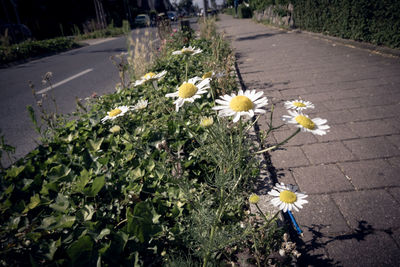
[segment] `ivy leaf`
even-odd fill
[[[58,223],[55,225],[53,229],[64,228],[70,228],[74,224],[76,217],[74,216],[62,215],[61,217],[57,217],[57,219]]]
[[[136,169],[131,172],[133,176],[133,179],[137,179],[144,176],[145,175],[145,171],[140,169],[138,166]]]
[[[105,177],[103,176],[98,176],[93,182],[90,188],[85,188],[84,193],[86,195],[90,197],[95,197],[99,192],[101,190],[105,183]]]
[[[90,258],[88,257],[83,257],[85,256],[89,256],[88,253],[92,251],[93,246],[93,242],[89,236],[87,235],[80,237],[78,240],[71,244],[71,246],[67,249],[67,253],[73,263],[77,262],[79,259]]]
[[[68,197],[66,197],[60,193],[57,196],[56,201],[57,202],[50,205],[49,206],[49,207],[57,211],[65,213],[67,210],[69,206],[69,202],[67,198]]]
[[[150,172],[154,169],[155,165],[155,162],[152,160],[151,159],[146,167],[146,169],[149,173]]]
[[[83,170],[82,170],[79,177],[78,177],[76,182],[73,187],[73,192],[77,193],[81,193],[87,184],[90,180],[90,172],[89,172],[85,169]]]
[[[50,246],[49,247],[49,252],[46,254],[45,254],[47,258],[51,261],[53,260],[54,255],[58,248],[59,246],[60,248],[61,242],[61,238],[60,238],[56,241],[51,242]]]
[[[106,228],[104,229],[103,229],[100,233],[95,239],[96,243],[97,242],[103,238],[104,237],[110,234],[111,233],[110,229]]]
[[[15,166],[13,167],[8,170],[7,171],[6,178],[14,178],[18,176],[25,168],[25,166],[21,166],[17,167]]]
[[[24,213],[29,212],[27,211],[34,209],[39,203],[40,205],[40,195],[38,194],[33,195],[35,196],[31,196],[30,201],[30,202],[25,208],[23,212]]]
[[[88,143],[90,151],[94,152],[98,152],[96,151],[100,150],[101,144],[103,143],[104,139],[105,138],[102,138],[96,141],[92,140],[87,141],[89,142]]]
[[[67,166],[61,165],[57,165],[59,166],[52,167],[49,172],[47,176],[48,176],[49,180],[53,182],[65,177],[68,176],[71,171],[71,169],[66,167]]]
[[[84,221],[88,221],[91,220],[95,212],[94,207],[91,205],[85,205],[83,209],[82,208],[82,213]]]

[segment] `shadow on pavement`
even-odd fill
[[[285,32],[280,32],[278,33],[269,33],[257,34],[244,37],[240,37],[235,39],[237,41],[256,40],[254,39],[266,38],[279,34],[285,34]]]
[[[358,222],[358,226],[351,234],[331,235],[322,233],[321,230],[330,226],[328,225],[318,225],[314,224],[305,228],[311,233],[313,237],[310,241],[305,242],[301,239],[297,237],[296,243],[299,245],[299,248],[302,253],[302,255],[299,260],[299,266],[307,266],[311,265],[318,266],[340,266],[340,262],[333,262],[333,260],[328,258],[322,254],[314,254],[313,252],[318,250],[323,249],[330,243],[335,241],[346,240],[351,240],[351,239],[359,241],[365,240],[365,237],[374,233],[375,229],[367,222],[362,220]]]

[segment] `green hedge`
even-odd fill
[[[47,40],[35,41],[25,41],[25,42],[9,46],[0,46],[0,65],[9,63],[10,62],[18,60],[22,60],[41,55],[51,53],[55,53],[65,51],[75,47],[79,47],[79,46],[74,39],[65,37],[56,38]]]
[[[293,0],[294,8],[294,17],[296,26],[306,30],[317,32],[322,32],[330,35],[362,41],[380,45],[384,45],[395,48],[400,48],[400,1],[396,0],[383,0],[379,1],[361,0]]]

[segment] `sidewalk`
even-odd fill
[[[303,33],[285,31],[255,23],[251,20],[235,19],[227,15],[220,15],[219,29],[226,32],[236,52],[238,66],[246,88],[261,90],[276,107],[274,118],[275,124],[282,122],[280,118],[287,113],[283,105],[285,100],[303,99],[314,103],[315,109],[305,113],[311,116],[327,119],[331,129],[327,135],[319,136],[308,133],[300,133],[280,150],[270,152],[273,168],[270,176],[276,176],[279,181],[299,185],[300,191],[308,193],[308,202],[300,212],[294,213],[304,233],[304,237],[299,241],[305,255],[301,260],[301,265],[325,266],[400,266],[400,59],[389,55],[374,53],[368,50]],[[296,127],[284,126],[269,139],[271,144],[282,141],[294,131]],[[260,130],[265,130],[268,116],[259,119]]]

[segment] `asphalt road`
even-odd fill
[[[115,38],[105,39],[101,42],[52,56],[46,57],[23,64],[14,66],[4,69],[0,69],[0,128],[7,144],[16,147],[15,158],[20,158],[36,147],[38,135],[34,130],[26,108],[27,105],[36,106],[32,91],[28,84],[30,80],[35,86],[36,91],[45,90],[49,85],[42,85],[42,77],[49,71],[53,73],[52,81],[54,88],[46,93],[54,96],[60,113],[69,113],[75,110],[76,104],[75,97],[82,98],[90,97],[94,91],[99,95],[115,92],[115,86],[119,81],[118,71],[110,59],[110,57],[126,51],[126,37]],[[9,165],[10,161],[3,156],[2,165]],[[143,29],[139,33],[132,31],[134,38],[136,34],[142,35]],[[152,27],[151,32],[156,30]]]

